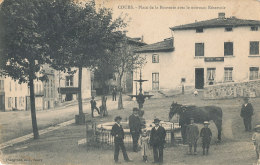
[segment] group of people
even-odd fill
[[[140,141],[142,148],[143,161],[147,162],[148,161],[147,154],[148,149],[150,146],[153,150],[154,163],[163,163],[163,151],[165,142],[166,133],[165,129],[161,126],[160,125],[160,120],[157,118],[154,119],[154,126],[151,131],[150,136],[148,136],[147,131],[145,127],[145,122],[142,118],[143,113],[137,108],[133,108],[133,114],[129,116],[129,123],[130,133],[132,137],[133,141],[133,149],[134,153],[139,151],[138,143],[140,138]],[[124,131],[121,124],[120,123],[122,118],[118,115],[115,119],[115,124],[113,125],[111,133],[114,137],[115,147],[114,156],[114,160],[117,164],[118,162],[118,158],[120,147],[123,153],[124,159],[127,162],[131,161],[128,156],[124,145]]]
[[[164,128],[159,124],[160,120],[156,117],[153,122],[155,126],[151,129],[150,136],[148,136],[147,131],[145,127],[145,122],[142,116],[144,114],[137,108],[133,108],[133,114],[129,116],[129,125],[130,131],[133,141],[133,151],[138,153],[139,149],[138,144],[140,138],[142,149],[143,161],[147,162],[148,158],[147,157],[147,150],[150,146],[153,150],[154,163],[163,163],[163,151],[165,143],[166,132]],[[189,147],[188,154],[192,154],[197,155],[197,143],[199,138],[202,137],[202,143],[203,155],[208,155],[212,136],[211,128],[210,130],[209,125],[209,121],[204,121],[204,127],[199,131],[198,125],[194,124],[194,119],[190,117],[190,123],[186,129],[187,142]],[[128,162],[131,161],[128,156],[124,144],[124,131],[120,123],[122,118],[118,115],[115,119],[115,123],[112,128],[111,134],[114,136],[115,148],[114,155],[114,159],[117,164],[118,158],[120,147],[123,153],[124,160]],[[251,123],[253,114],[253,106],[248,102],[248,98],[244,98],[244,103],[241,109],[241,114],[240,114],[244,121],[245,131],[251,131],[252,127]],[[260,125],[255,126],[255,132],[253,135],[252,139],[254,143],[257,157],[259,160],[260,144]]]
[[[189,149],[188,154],[192,154],[196,155],[197,153],[197,143],[200,136],[202,139],[203,156],[204,155],[208,155],[209,151],[209,148],[211,140],[212,134],[211,129],[207,126],[209,126],[209,122],[208,121],[204,121],[204,126],[199,133],[198,125],[194,124],[194,119],[192,118],[190,119],[190,123],[187,127],[186,130],[187,140],[189,147]],[[192,150],[193,147],[193,152]]]

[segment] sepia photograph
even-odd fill
[[[0,165],[112,165],[116,164],[133,165],[260,165],[260,56],[259,52],[260,32],[260,0],[0,0]]]

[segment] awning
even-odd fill
[[[78,87],[60,87],[62,88],[58,88],[58,92],[62,94],[77,94],[79,91]]]

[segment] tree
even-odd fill
[[[37,73],[40,71],[42,65],[48,61],[47,51],[49,47],[45,37],[45,26],[46,22],[45,15],[46,7],[49,1],[41,0],[4,0],[1,6],[1,26],[2,32],[0,37],[1,41],[1,63],[0,68],[3,74],[7,75],[16,80],[19,80],[20,83],[28,83],[30,90],[30,94],[31,114],[33,131],[34,139],[37,139],[39,136],[36,115],[35,106],[34,83],[34,79],[40,78]]]
[[[120,33],[117,30],[125,26],[124,22],[119,18],[112,21],[112,11],[106,8],[103,8],[96,10],[94,1],[91,1],[84,6],[84,7],[76,5],[71,5],[71,13],[70,11],[66,17],[63,12],[55,16],[53,22],[59,21],[61,23],[57,24],[53,24],[58,26],[59,32],[56,32],[61,39],[59,42],[55,41],[53,49],[58,50],[62,53],[52,54],[53,63],[52,63],[54,68],[59,69],[63,69],[69,67],[74,67],[78,68],[78,73],[79,77],[78,84],[79,91],[78,96],[79,116],[83,116],[83,110],[81,93],[82,73],[82,68],[92,68],[96,67],[99,61],[107,59],[107,52],[114,49],[115,42]],[[65,21],[69,18],[69,24]],[[60,11],[69,11],[63,9]]]
[[[122,90],[122,79],[125,73],[131,71],[132,71],[138,68],[141,68],[144,63],[147,62],[144,60],[146,59],[134,53],[134,49],[135,47],[129,43],[129,41],[130,39],[124,35],[118,43],[117,49],[115,51],[112,55],[111,59],[113,59],[112,62],[116,72],[118,79],[119,98],[118,101],[118,109],[123,109]]]

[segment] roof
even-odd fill
[[[169,28],[174,31],[175,30],[186,30],[200,28],[207,28],[224,27],[228,27],[249,26],[260,26],[260,21],[256,20],[251,20],[239,19],[235,17],[230,17],[232,18],[218,18],[202,21],[197,22],[183,25],[173,27]]]
[[[169,39],[164,39],[164,41],[159,42],[143,46],[135,50],[136,53],[154,52],[169,52],[174,50],[173,45],[173,38],[167,38]]]
[[[135,38],[127,37],[127,41],[130,43],[137,44],[139,46],[148,45],[142,41],[142,38]]]

